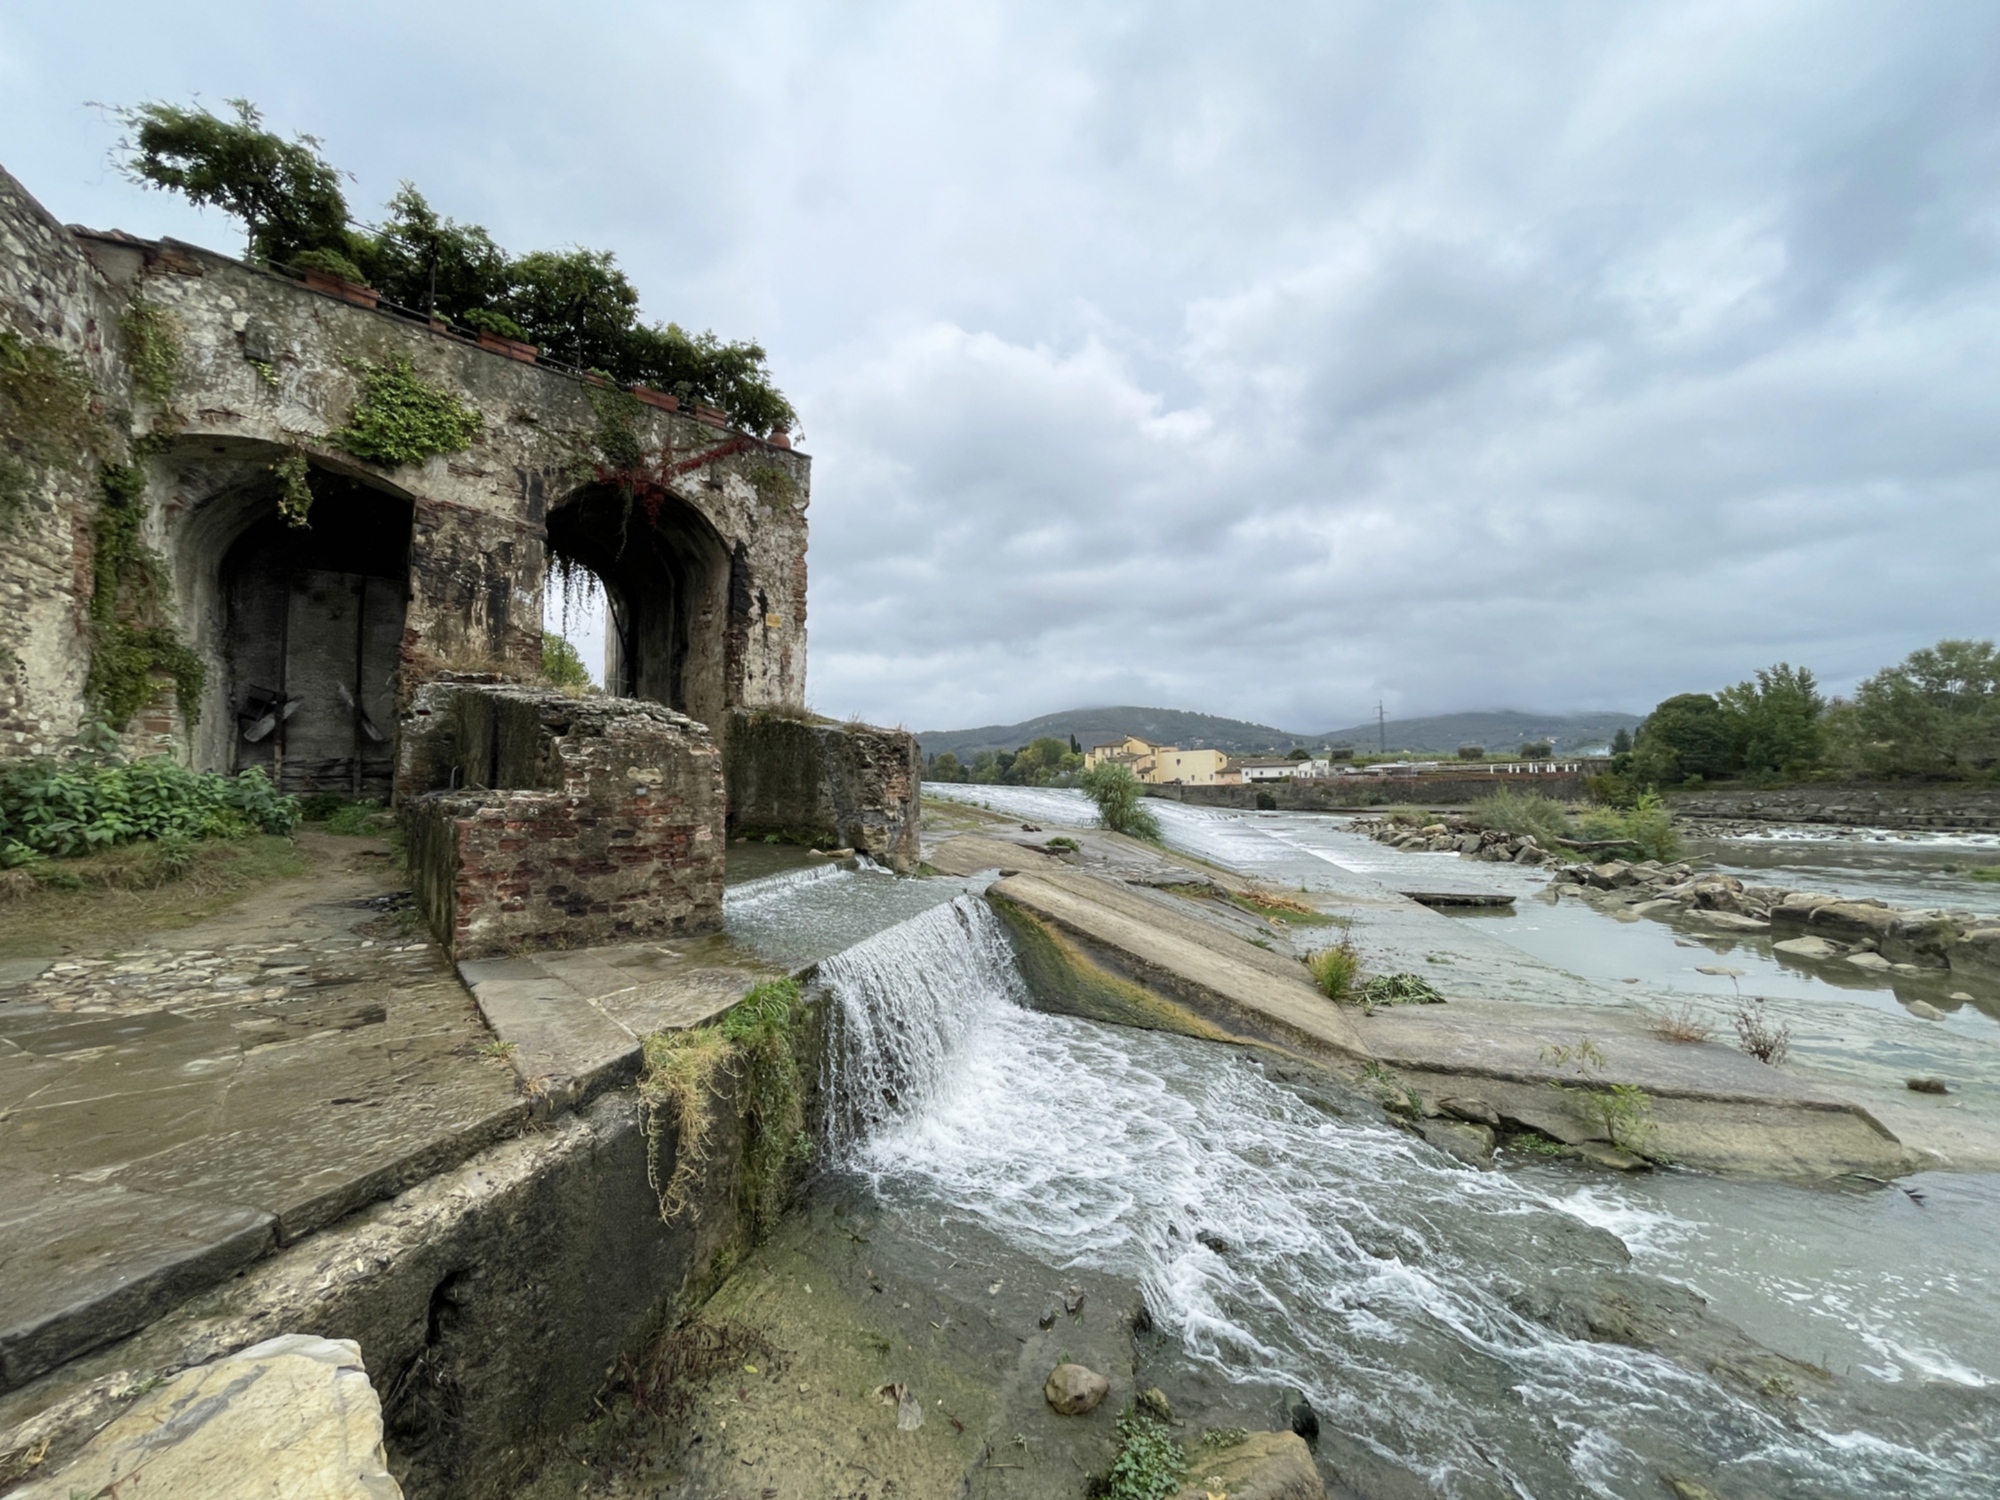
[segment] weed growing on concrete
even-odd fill
[[[1677,1009],[1658,1012],[1653,1017],[1651,1029],[1653,1035],[1661,1040],[1678,1043],[1698,1043],[1708,1041],[1713,1035],[1714,1025],[1699,1016],[1690,1004],[1684,1004]]]
[[[1770,1023],[1764,1010],[1764,1001],[1760,998],[1738,1007],[1732,1018],[1742,1051],[1769,1065],[1776,1065],[1784,1061],[1789,1052],[1790,1032],[1788,1025]]]
[[[1320,990],[1330,1001],[1343,1002],[1350,1000],[1360,969],[1360,956],[1351,939],[1343,937],[1339,944],[1313,952],[1306,960],[1307,966]]]
[[[717,1374],[754,1363],[768,1373],[783,1367],[779,1353],[758,1330],[738,1324],[697,1319],[668,1331],[638,1357],[622,1356],[612,1384],[627,1393],[636,1411],[669,1427],[683,1427],[693,1414],[695,1399],[701,1386]]]
[[[797,981],[779,980],[757,986],[715,1024],[647,1037],[640,1094],[648,1113],[648,1173],[664,1220],[700,1218],[698,1190],[709,1159],[715,1094],[723,1077],[743,1084],[744,1154],[738,1180],[737,1204],[746,1232],[754,1241],[775,1222],[794,1168],[810,1154],[810,1139],[804,1128],[803,1078],[794,1047],[794,1030],[804,1004]],[[673,1172],[661,1182],[660,1143],[669,1118],[677,1131]]]
[[[1106,1478],[1092,1491],[1103,1500],[1168,1500],[1180,1490],[1187,1464],[1186,1453],[1163,1423],[1130,1410],[1116,1422],[1121,1444]]]
[[[1359,988],[1357,996],[1364,1008],[1371,1010],[1375,1007],[1404,1004],[1445,1004],[1445,997],[1422,976],[1405,971],[1373,977]]]
[[[407,356],[395,356],[387,364],[367,366],[360,372],[364,391],[346,426],[331,434],[332,441],[358,457],[390,467],[420,463],[433,456],[463,451],[478,437],[484,423],[480,413],[462,403],[456,395],[421,381]]]
[[[1577,1075],[1582,1082],[1575,1084],[1552,1082],[1551,1087],[1564,1094],[1587,1121],[1599,1127],[1614,1146],[1641,1155],[1652,1130],[1650,1097],[1642,1087],[1628,1083],[1599,1083],[1597,1076],[1606,1061],[1601,1050],[1592,1039],[1585,1037],[1572,1044],[1551,1044],[1540,1049],[1542,1058]]]

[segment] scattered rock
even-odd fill
[[[1150,1387],[1138,1393],[1134,1400],[1138,1410],[1161,1422],[1171,1423],[1175,1420],[1173,1408],[1167,1396],[1157,1387]]]
[[[1707,1486],[1689,1477],[1663,1473],[1662,1478],[1668,1490],[1675,1500],[1721,1500],[1720,1496]]]
[[[1906,1087],[1909,1091],[1933,1095],[1948,1095],[1950,1090],[1944,1081],[1935,1078],[1921,1077],[1914,1077],[1906,1080]]]
[[[1472,1166],[1490,1165],[1496,1146],[1496,1131],[1485,1124],[1426,1119],[1418,1124],[1418,1131],[1430,1145]]]
[[[1326,1491],[1306,1442],[1294,1432],[1254,1432],[1224,1448],[1190,1447],[1189,1482],[1175,1494],[1175,1500],[1203,1500],[1223,1494],[1230,1500],[1324,1500]]]
[[[1885,972],[1891,970],[1893,966],[1890,961],[1884,958],[1878,953],[1870,951],[1863,951],[1848,954],[1845,961],[1856,967],[1873,972]]]
[[[1773,942],[1774,951],[1805,959],[1823,960],[1839,957],[1846,951],[1843,946],[1817,936],[1805,936]]]
[[[1973,1003],[1974,997],[1968,992],[1956,991],[1949,994],[1948,999],[1958,1003]]]
[[[1924,1001],[1912,1001],[1905,1006],[1910,1016],[1927,1021],[1942,1021],[1947,1017],[1944,1012]]]
[[[1107,1378],[1079,1364],[1064,1363],[1056,1366],[1045,1381],[1044,1394],[1049,1405],[1060,1415],[1082,1415],[1094,1409],[1110,1390]]]
[[[1439,1100],[1437,1106],[1439,1112],[1456,1120],[1496,1127],[1501,1123],[1500,1117],[1491,1105],[1479,1098],[1448,1097]]]
[[[1287,1388],[1282,1395],[1282,1408],[1291,1431],[1311,1447],[1317,1447],[1320,1431],[1320,1423],[1316,1412],[1306,1394],[1297,1388]]]
[[[310,1496],[315,1500],[399,1500],[403,1492],[386,1468],[380,1407],[355,1342],[294,1334],[280,1336],[211,1363],[188,1369],[135,1403],[94,1438],[69,1465],[47,1478],[15,1493],[23,1500],[67,1500],[68,1496],[141,1493],[153,1500],[212,1500],[215,1496],[256,1494]]]
[[[1768,921],[1728,911],[1699,909],[1689,913],[1690,917],[1706,924],[1726,931],[1761,932],[1769,930],[1772,924]]]
[[[1604,1142],[1584,1141],[1569,1148],[1570,1152],[1581,1159],[1609,1169],[1628,1172],[1648,1170],[1650,1165],[1644,1158]]]

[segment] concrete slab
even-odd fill
[[[0,1384],[9,1389],[146,1324],[192,1293],[226,1277],[266,1252],[274,1242],[274,1218],[260,1210],[134,1190],[123,1185],[82,1183],[10,1166],[0,1169],[0,1367]]]

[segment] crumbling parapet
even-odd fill
[[[852,848],[902,871],[913,869],[919,861],[920,762],[917,742],[907,731],[814,719],[780,712],[748,711],[732,714],[727,734],[728,832],[731,837],[775,834],[800,841]]]
[[[431,929],[456,960],[666,938],[713,930],[722,922],[724,793],[721,756],[707,728],[658,704],[640,700],[576,697],[553,690],[449,677],[418,688],[402,726],[397,781],[414,901]]]

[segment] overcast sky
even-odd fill
[[[0,160],[61,218],[238,248],[230,221],[130,187],[106,163],[117,130],[85,101],[257,99],[276,128],[318,133],[368,214],[405,178],[515,251],[575,243],[615,249],[655,317],[764,340],[814,456],[810,698],[821,711],[941,729],[1112,701],[1183,707],[1313,731],[1372,717],[1492,707],[1643,710],[1670,692],[1718,687],[1784,658],[1840,687],[1938,637],[1996,634],[2000,447],[2000,6],[1983,3],[1177,4],[540,4],[112,4],[0,10]]]

